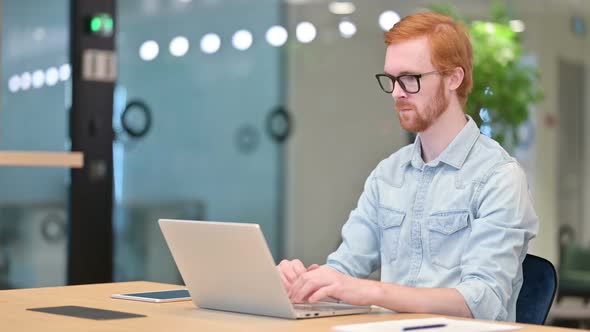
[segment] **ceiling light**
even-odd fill
[[[44,71],[41,70],[37,70],[33,72],[32,77],[32,86],[35,88],[39,88],[43,86],[45,82],[45,76]]]
[[[288,38],[288,34],[286,29],[281,26],[271,26],[266,33],[266,39],[269,44],[273,46],[278,47],[284,45]]]
[[[253,40],[252,35],[249,31],[245,30],[239,30],[233,35],[232,39],[232,43],[235,48],[242,51],[247,50],[252,44]]]
[[[169,46],[169,50],[172,55],[178,57],[184,56],[188,51],[189,49],[189,42],[187,38],[182,36],[179,36],[172,39]]]
[[[69,79],[71,75],[71,66],[68,64],[64,64],[60,66],[59,71],[59,78],[61,81],[65,81]]]
[[[339,15],[349,15],[355,12],[356,8],[354,4],[355,3],[344,1],[332,1],[329,5],[329,11],[334,14]]]
[[[201,40],[200,45],[202,51],[207,54],[212,54],[218,51],[221,43],[220,38],[217,34],[211,33],[204,35]]]
[[[8,82],[8,87],[10,92],[15,93],[19,90],[21,85],[20,78],[18,75],[15,75],[11,77]]]
[[[54,67],[50,67],[45,73],[45,84],[48,86],[52,86],[56,85],[59,79],[59,74],[58,69]]]
[[[151,61],[155,59],[158,55],[159,53],[159,46],[156,42],[152,40],[148,40],[141,45],[139,52],[140,58],[145,61]]]
[[[297,25],[296,30],[296,36],[298,40],[302,43],[308,43],[312,42],[315,38],[317,34],[317,31],[315,27],[312,23],[308,22],[302,22]]]
[[[28,72],[26,72],[22,74],[20,78],[20,86],[21,90],[27,90],[31,87],[32,79],[31,74]]]
[[[395,24],[400,21],[400,17],[399,14],[394,11],[389,10],[391,11],[386,11],[379,15],[379,24],[382,30],[387,31],[389,31],[393,26]]]
[[[342,37],[346,38],[350,38],[356,33],[357,29],[355,24],[349,21],[343,21],[339,23],[339,30]]]

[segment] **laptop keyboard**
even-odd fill
[[[294,309],[298,310],[307,311],[332,311],[341,310],[345,308],[348,309],[352,309],[348,307],[341,305],[319,304],[294,304]]]

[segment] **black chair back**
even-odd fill
[[[521,323],[543,325],[547,317],[555,296],[557,287],[557,276],[556,271],[552,263],[543,258],[529,254],[527,254],[523,263],[523,284],[517,300],[516,309],[516,322]]]

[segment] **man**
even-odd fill
[[[449,17],[432,13],[422,13],[405,17],[385,34],[387,49],[383,74],[377,75],[381,88],[393,97],[401,126],[407,130],[418,134],[414,143],[401,149],[380,163],[368,178],[359,201],[342,230],[343,243],[328,257],[326,265],[305,267],[299,260],[281,262],[277,267],[292,302],[317,301],[327,296],[358,305],[378,305],[399,312],[424,312],[486,319],[515,321],[517,297],[522,285],[522,263],[528,250],[528,242],[537,234],[538,222],[529,194],[525,175],[518,163],[493,140],[481,134],[474,121],[463,110],[472,87],[472,49],[466,30]],[[381,282],[363,279],[381,267]]]

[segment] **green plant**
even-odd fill
[[[492,18],[489,22],[477,21],[468,22],[465,18],[461,17],[454,8],[449,5],[432,5],[431,10],[450,16],[464,24],[468,29],[473,48],[474,58],[473,78],[474,82],[473,90],[466,105],[466,113],[473,118],[484,133],[488,133],[508,150],[512,150],[519,144],[518,127],[528,120],[530,107],[544,98],[538,83],[539,73],[537,69],[522,62],[522,43],[518,34],[510,27],[510,17],[505,6],[497,0],[492,7]]]

